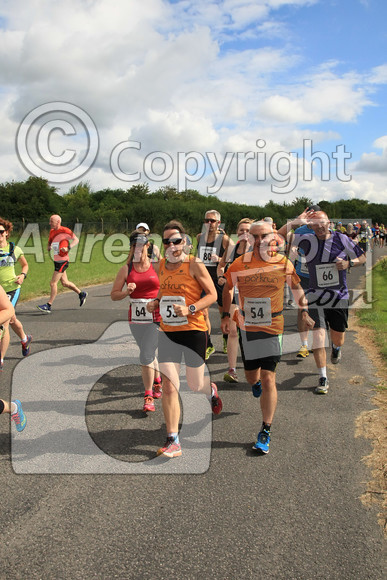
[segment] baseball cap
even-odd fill
[[[144,234],[135,232],[135,233],[131,235],[129,239],[131,245],[136,245],[137,243],[144,244],[148,243],[148,237]]]
[[[150,231],[150,229],[147,223],[143,222],[139,222],[141,223],[137,224],[136,229],[138,229],[142,227],[143,228],[146,230]]]
[[[313,211],[318,212],[316,211],[321,211],[321,207],[319,205],[315,204],[308,207],[309,212],[310,211]]]

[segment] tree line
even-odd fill
[[[271,200],[264,206],[250,205],[223,201],[212,195],[204,195],[193,189],[179,192],[173,186],[164,186],[151,192],[147,183],[134,185],[127,189],[105,189],[93,192],[88,182],[81,182],[62,195],[43,178],[31,177],[22,182],[14,181],[0,184],[0,192],[2,201],[1,216],[13,222],[15,227],[23,227],[29,223],[47,224],[50,215],[56,213],[61,215],[63,224],[71,227],[77,222],[83,223],[83,231],[94,231],[102,226],[105,233],[125,229],[132,230],[137,223],[143,221],[147,222],[152,232],[161,232],[163,225],[172,219],[179,219],[191,234],[197,233],[206,211],[213,208],[219,211],[228,232],[235,232],[238,221],[245,217],[260,219],[270,215],[278,226],[302,212],[305,207],[317,202],[333,221],[359,219],[367,218],[374,222],[387,224],[387,204],[370,203],[363,199],[340,200],[331,202],[300,197],[290,203],[276,203]]]

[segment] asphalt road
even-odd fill
[[[251,449],[261,422],[258,400],[253,398],[238,360],[238,385],[223,383],[227,357],[222,353],[217,310],[211,309],[217,351],[207,364],[223,398],[224,412],[214,419],[202,399],[183,390],[182,442],[183,456],[172,461],[154,457],[165,436],[160,400],[156,404],[156,412],[146,417],[142,411],[142,389],[134,346],[126,322],[126,304],[110,301],[108,285],[90,288],[88,300],[81,310],[73,292],[58,296],[52,315],[42,315],[35,309],[40,300],[19,304],[18,314],[28,332],[34,334],[31,355],[23,360],[14,335],[1,379],[1,398],[20,396],[29,420],[26,430],[18,435],[5,416],[0,420],[1,542],[1,578],[126,579],[268,578],[277,579],[385,579],[385,545],[377,519],[377,509],[364,507],[359,499],[371,475],[362,458],[371,452],[371,442],[355,435],[355,420],[362,411],[370,409],[375,380],[374,369],[349,328],[341,365],[328,367],[331,388],[327,397],[313,394],[317,376],[312,356],[302,361],[294,356],[298,346],[295,311],[286,310],[286,352],[278,368],[279,403],[273,427],[270,454],[258,457]],[[351,271],[351,286],[357,286],[364,267]]]

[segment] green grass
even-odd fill
[[[372,305],[372,309],[362,309],[357,312],[359,322],[362,326],[366,326],[373,329],[375,342],[384,360],[387,360],[387,272],[387,258],[385,258],[372,269],[373,298],[377,300]]]
[[[112,245],[120,251],[109,251],[109,236],[104,236],[104,240],[99,240],[91,247],[93,238],[82,234],[79,245],[70,253],[70,258],[78,247],[76,262],[71,262],[67,271],[69,280],[75,283],[79,288],[102,283],[113,283],[119,269],[126,261],[128,250],[122,251],[122,247],[117,245],[118,241]],[[50,282],[54,269],[53,262],[47,251],[47,237],[42,236],[42,242],[44,261],[39,263],[34,255],[28,255],[26,250],[25,256],[29,265],[28,276],[22,286],[20,302],[41,296],[47,297],[50,292]],[[104,254],[104,249],[108,257],[111,255],[121,263],[112,263]],[[90,257],[88,258],[85,251],[86,241],[90,249]],[[62,285],[58,283],[58,292],[62,292]],[[18,264],[15,269],[17,273],[21,270]],[[31,240],[27,247],[32,245]],[[13,239],[14,243],[18,241]]]

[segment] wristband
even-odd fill
[[[22,271],[20,275],[23,275],[26,279],[27,275],[27,274],[23,272]]]
[[[302,308],[301,311],[301,313],[305,312],[309,313],[309,312],[308,308]]]
[[[223,319],[227,317],[229,318],[230,317],[230,313],[228,312],[223,312],[221,316],[222,320]]]

